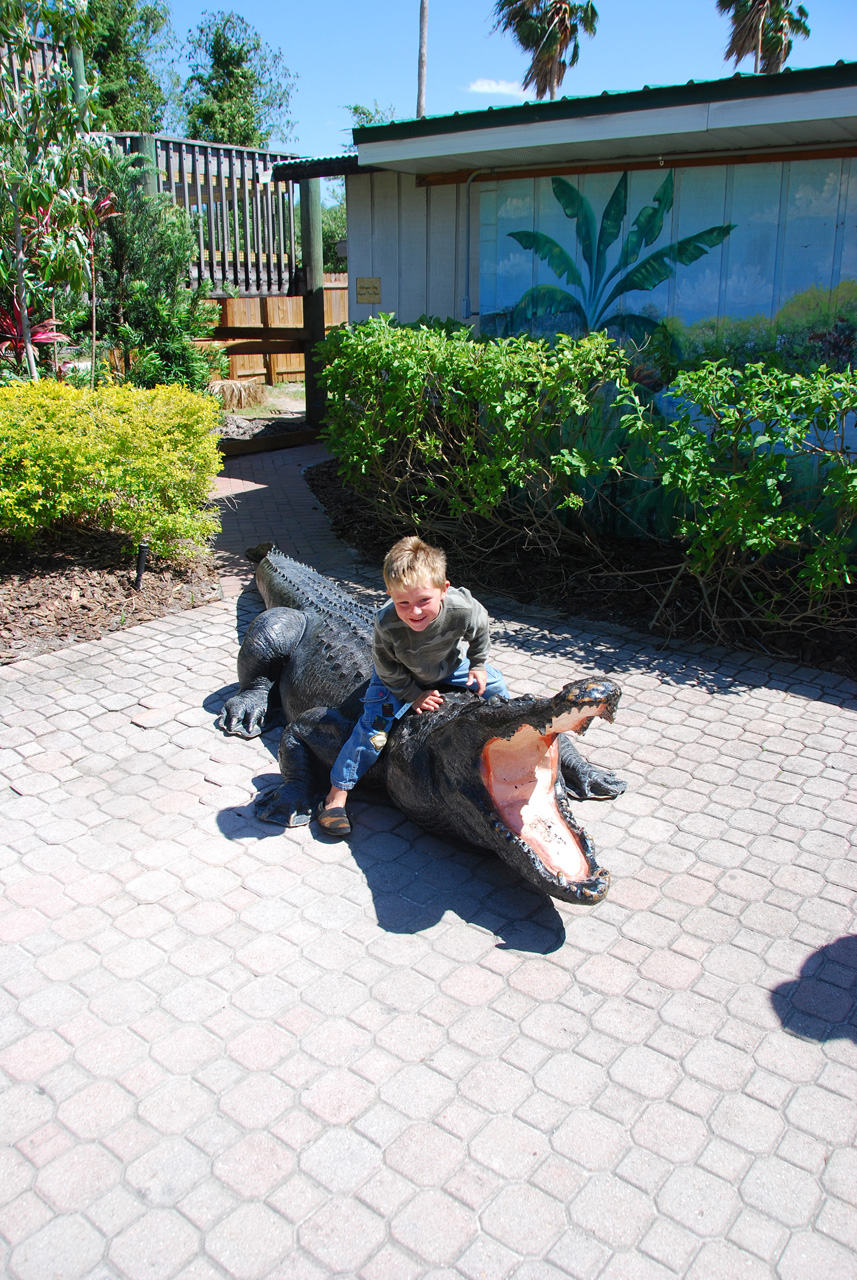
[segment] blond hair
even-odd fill
[[[429,585],[442,589],[446,583],[446,557],[443,551],[426,543],[417,536],[412,535],[401,539],[390,549],[383,562],[383,577],[388,590],[419,585]]]

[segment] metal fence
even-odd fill
[[[295,276],[295,240],[294,183],[270,181],[270,172],[275,163],[294,158],[280,153],[155,135],[153,140],[157,190],[168,195],[194,219],[198,249],[192,268],[192,283],[208,285],[214,297],[234,294],[245,297],[287,294],[293,289]],[[126,133],[111,135],[124,154],[151,152],[151,138],[144,135]]]

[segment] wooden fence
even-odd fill
[[[157,190],[168,194],[195,219],[197,251],[192,268],[192,285],[205,284],[215,297],[235,293],[240,297],[286,295],[294,289],[295,253],[294,183],[272,182],[269,175],[274,164],[292,157],[277,152],[228,146],[158,135],[112,134],[122,153],[145,153],[153,144]]]
[[[221,303],[221,321],[212,338],[226,348],[230,364],[230,377],[250,381],[277,382],[299,380],[304,376],[304,354],[307,336],[304,324],[303,296],[225,298]],[[348,321],[348,277],[344,272],[324,276],[324,313],[326,330]]]

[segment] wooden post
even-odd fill
[[[140,185],[145,196],[153,196],[157,194],[157,154],[154,134],[135,134],[129,138],[129,149],[131,153],[142,157],[148,162],[145,167],[140,166]]]
[[[72,74],[72,80],[75,104],[82,124],[83,113],[87,98],[88,91],[86,81],[83,55],[80,46],[75,43],[70,43],[68,47],[68,53]]]
[[[318,363],[313,352],[314,346],[324,338],[324,286],[320,178],[311,178],[300,181],[300,206],[302,249],[302,262],[306,279],[306,294],[304,298],[304,324],[307,331],[305,354],[305,377],[307,426],[318,430],[325,412],[323,392],[318,380]]]

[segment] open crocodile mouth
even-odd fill
[[[557,786],[560,760],[557,734],[561,732],[583,733],[594,714],[611,717],[608,711],[589,708],[583,715],[579,709],[559,714],[541,732],[528,724],[521,725],[510,739],[492,738],[483,748],[481,759],[482,780],[490,796],[495,814],[494,828],[519,845],[538,874],[556,884],[561,896],[589,903],[600,900],[606,894],[610,874],[597,866],[590,841],[576,821],[565,799],[563,786]]]

